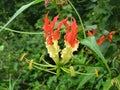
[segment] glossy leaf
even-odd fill
[[[92,50],[102,61],[109,73],[111,73],[111,72],[104,57],[101,52],[98,45],[97,44],[94,36],[90,37],[86,37],[88,38],[81,40],[81,44],[85,45],[86,46]]]

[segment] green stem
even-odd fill
[[[79,19],[80,23],[81,24],[84,36],[85,39],[86,37],[85,29],[83,23],[83,22],[80,15],[74,6],[71,2],[72,1],[68,0],[69,3],[76,13]]]
[[[51,71],[51,70],[55,70],[57,68],[55,67],[47,69],[41,68],[36,65],[39,65],[34,62],[33,63],[33,66],[31,66],[40,70],[41,70],[52,73],[52,74],[56,74],[56,73]],[[29,60],[27,59],[26,58],[26,62],[29,63]]]
[[[38,64],[40,63],[33,62],[34,65],[45,67],[57,67],[51,64],[47,63],[47,65],[43,64]],[[25,59],[28,64],[30,61],[30,59],[29,61],[26,57]]]
[[[43,34],[43,32],[29,32],[19,31],[8,28],[4,28],[5,30],[17,33],[24,34]],[[3,27],[1,26],[0,26],[1,29]]]
[[[83,73],[75,71],[76,74],[85,75],[95,75],[95,73]],[[70,73],[70,70],[66,68],[62,67],[60,68],[67,73]]]
[[[70,73],[69,70],[68,70],[63,67],[61,67],[62,70],[67,73]]]
[[[47,64],[48,65],[52,65],[46,61],[43,59],[43,62]]]
[[[56,67],[52,65],[47,65],[41,64],[34,62],[32,63],[39,66],[48,67]]]
[[[83,73],[75,71],[76,74],[85,75],[95,75],[95,73]]]
[[[103,56],[101,56],[101,58],[103,62],[104,66],[105,65],[107,70],[108,70],[110,77],[111,79],[111,71],[107,63],[107,62]]]
[[[41,70],[52,73],[52,74],[56,74],[56,73],[46,69],[41,68],[37,66],[34,65],[32,66],[40,70]]]

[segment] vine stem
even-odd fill
[[[43,32],[29,32],[19,31],[8,28],[4,28],[5,30],[17,33],[24,34],[43,34]],[[3,27],[1,26],[0,26],[1,29]]]
[[[86,38],[85,28],[84,27],[83,22],[80,15],[74,6],[71,2],[72,1],[68,0],[69,3],[76,13],[78,17],[83,30],[84,38]]]

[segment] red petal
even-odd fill
[[[112,31],[108,34],[111,35],[112,35],[116,33],[116,31]]]
[[[50,34],[46,39],[47,44],[52,45],[52,36]]]
[[[48,14],[49,13],[47,13],[44,19],[44,24],[43,28],[45,33],[44,36],[46,39],[47,44],[52,45],[52,39],[56,40],[59,39],[60,34],[59,36],[59,30],[54,31],[53,28],[54,30],[54,26],[57,21],[59,16],[58,15],[54,17],[54,18],[49,24]]]
[[[56,16],[55,16],[53,20],[52,20],[50,24],[51,28],[53,28],[58,19],[59,15],[58,15]]]
[[[113,33],[114,35],[116,33],[116,31],[111,31],[106,38],[108,40],[111,42],[112,40]]]
[[[44,23],[48,25],[49,24],[48,13],[45,15],[44,22]]]
[[[65,19],[64,19],[63,23],[67,29],[71,27],[69,26],[71,25],[67,24],[68,18],[67,18]]]
[[[94,36],[92,32],[88,31],[87,34],[89,36]]]
[[[96,30],[91,30],[93,31],[93,35],[97,34],[96,33]]]
[[[46,39],[47,34],[49,31],[49,24],[48,13],[45,15],[44,22],[43,29],[45,33],[45,35],[44,35]]]
[[[57,40],[61,37],[60,36],[59,30],[55,30],[53,35],[53,39],[56,40]]]
[[[97,40],[97,44],[100,45],[102,44],[105,39],[105,36],[104,35],[102,36]]]
[[[111,42],[112,40],[112,35],[109,35],[105,38]]]
[[[77,27],[76,21],[73,17],[73,21],[74,19],[72,26],[71,24],[71,28],[73,32],[73,33],[77,33],[78,25]]]
[[[59,24],[58,23],[57,30],[60,30],[61,26],[64,24],[65,20],[66,19],[62,20]]]

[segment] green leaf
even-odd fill
[[[88,30],[92,30],[97,29],[97,25],[92,25],[90,26],[86,26],[87,31]]]
[[[51,87],[52,84],[57,81],[57,76],[56,75],[51,77],[50,77],[47,82],[48,87]]]
[[[86,75],[81,75],[79,79],[80,79],[80,81],[76,90],[81,90],[81,87],[86,83],[92,78],[96,78],[95,77],[94,73],[93,75],[89,75],[85,76]],[[91,73],[95,72],[95,67],[88,67],[86,68],[87,72],[87,73]]]
[[[36,4],[37,4],[41,2],[45,0],[35,0],[33,4],[33,5]]]
[[[40,2],[44,0],[36,0],[34,1],[22,6],[22,7],[18,9],[10,19],[0,30],[0,32],[5,28],[9,25],[7,24],[10,24],[18,15],[31,6]]]
[[[88,76],[83,76],[83,77],[80,82],[77,88],[77,90],[80,90],[81,87],[92,78],[93,78],[94,75],[90,75]]]
[[[3,51],[4,50],[4,46],[2,44],[0,47],[0,51]]]
[[[112,79],[108,79],[103,85],[103,90],[109,90],[112,85],[111,80]]]
[[[88,38],[81,40],[81,44],[82,44],[86,46],[92,50],[102,61],[109,73],[111,74],[111,72],[104,57],[101,52],[98,45],[97,44],[94,36],[90,37],[86,37]]]

